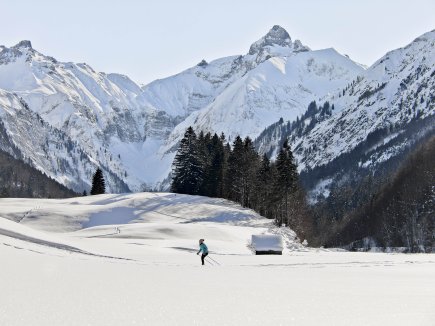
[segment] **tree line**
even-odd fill
[[[220,136],[201,132],[197,135],[192,127],[188,127],[183,137],[173,163],[171,191],[177,193],[224,198],[234,201],[245,207],[253,209],[261,215],[274,220],[277,225],[286,225],[293,229],[301,238],[310,240],[312,233],[312,219],[309,213],[305,199],[305,194],[299,183],[299,178],[295,161],[289,144],[286,140],[280,149],[275,162],[271,162],[267,155],[260,156],[256,150],[252,141],[248,136],[244,140],[238,135],[231,145],[226,141],[224,134]]]

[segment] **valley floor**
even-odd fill
[[[287,248],[282,256],[254,256],[247,246],[251,234],[277,232],[264,220],[251,211],[221,200],[187,196],[175,198],[173,194],[134,194],[122,196],[109,195],[58,201],[7,199],[0,200],[0,222],[0,325],[272,325],[435,325],[435,254],[355,253],[306,248],[293,241],[291,232],[285,235]],[[196,253],[198,237],[206,237],[212,259],[203,267]]]

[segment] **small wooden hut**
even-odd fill
[[[282,255],[283,247],[283,243],[281,235],[267,235],[263,234],[261,235],[252,235],[252,239],[251,242],[254,249],[256,255]]]

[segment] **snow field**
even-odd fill
[[[293,233],[289,231],[285,240],[288,247],[282,256],[254,256],[247,246],[252,234],[270,234],[277,231],[270,227],[270,223],[253,212],[225,200],[169,194],[140,193],[136,194],[91,196],[64,200],[0,199],[0,253],[3,263],[0,269],[0,325],[275,325],[433,325],[435,318],[435,255],[414,255],[371,253],[356,253],[305,248],[291,238]],[[212,259],[203,267],[197,254],[199,238],[205,238]]]

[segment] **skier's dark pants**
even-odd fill
[[[204,261],[205,257],[209,254],[207,253],[205,253],[204,255],[204,252],[201,256],[202,265],[204,265]]]

